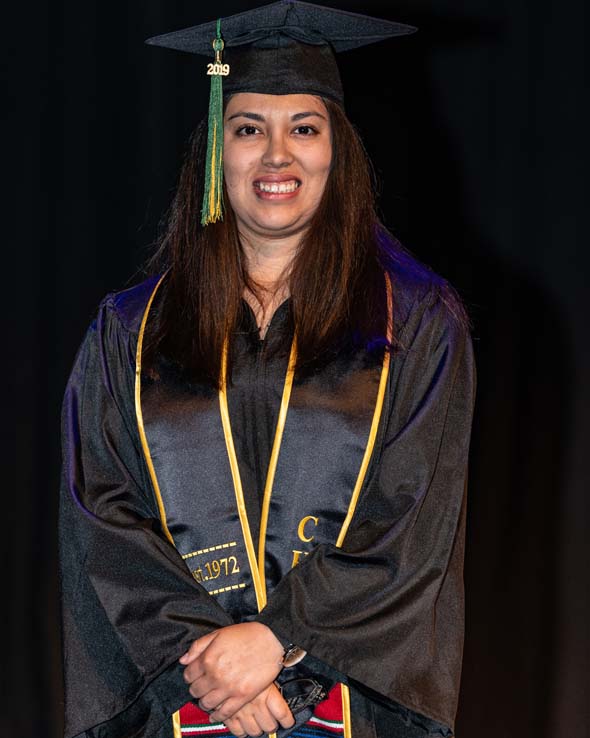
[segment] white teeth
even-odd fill
[[[292,180],[293,181],[279,183],[259,182],[256,183],[258,188],[263,192],[276,193],[289,193],[295,191],[299,186],[299,182]]]

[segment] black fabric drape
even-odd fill
[[[180,556],[163,535],[154,495],[142,459],[133,406],[133,342],[136,336],[114,318],[108,303],[101,308],[97,320],[88,331],[79,352],[66,391],[63,408],[64,465],[60,509],[60,546],[61,550],[66,691],[68,695],[65,732],[68,738],[82,734],[117,737],[117,727],[100,728],[101,724],[118,716],[123,726],[146,724],[151,734],[188,700],[178,659],[197,637],[233,621],[197,584]],[[131,711],[133,718],[120,714]]]
[[[478,367],[478,395],[471,455],[466,550],[466,642],[457,734],[482,738],[567,738],[584,732],[588,605],[585,597],[589,419],[588,262],[584,156],[587,130],[585,69],[586,3],[582,0],[493,3],[474,0],[462,8],[449,0],[371,4],[370,12],[421,27],[408,44],[357,52],[341,65],[349,116],[360,128],[382,184],[381,208],[388,224],[414,252],[450,280],[467,300],[475,323],[474,346]],[[189,58],[142,47],[144,37],[201,21],[195,3],[130,2],[116,9],[105,3],[39,2],[4,8],[4,122],[8,124],[4,154],[3,427],[5,523],[2,538],[6,599],[3,608],[0,734],[29,738],[61,736],[61,687],[56,568],[56,515],[59,480],[59,415],[64,386],[80,339],[104,293],[124,286],[144,258],[170,194],[188,133],[206,110],[207,82]],[[225,15],[257,5],[251,0],[220,0],[215,11]],[[359,11],[358,2],[342,0],[338,7]]]
[[[391,277],[401,347],[393,356],[388,394],[368,486],[362,495],[343,549],[321,543],[269,593],[269,602],[258,618],[339,673],[384,706],[383,721],[397,720],[400,711],[415,711],[414,719],[433,735],[447,735],[454,728],[463,641],[463,564],[467,459],[475,390],[473,358],[469,337],[440,298],[438,288],[402,269]],[[134,391],[137,330],[155,280],[150,279],[133,289],[105,299],[81,347],[66,389],[63,407],[64,466],[60,510],[60,540],[63,600],[66,706],[66,738],[82,735],[111,738],[133,731],[152,736],[189,697],[176,661],[193,639],[233,621],[196,582],[162,530],[138,435]],[[280,392],[283,371],[270,364],[254,378],[251,365],[259,363],[257,351],[243,355],[239,383],[249,376],[254,400],[233,419],[242,436],[254,435],[254,428],[265,424]],[[187,465],[164,493],[164,503],[199,472]],[[335,371],[329,364],[316,377],[329,397]],[[329,442],[345,454],[347,432],[334,430]],[[180,431],[171,431],[165,443],[185,447],[188,440]],[[290,326],[277,318],[269,327],[269,341]],[[205,443],[206,454],[219,453],[219,465],[227,462],[223,440],[218,448]],[[173,429],[178,401],[163,409]],[[314,423],[321,424],[326,416],[309,407]],[[255,446],[248,465],[255,466],[259,455]],[[197,484],[192,494],[205,493]]]
[[[378,462],[374,465],[371,481],[361,499],[342,548],[320,544],[279,583],[258,619],[334,667],[379,694],[449,727],[454,728],[456,681],[461,670],[463,614],[462,562],[464,550],[467,459],[475,390],[475,378],[471,344],[464,330],[459,330],[440,301],[428,293],[414,304],[399,338],[406,347],[393,362],[391,411]]]

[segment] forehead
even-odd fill
[[[323,100],[319,97],[308,94],[299,94],[277,95],[254,93],[235,93],[228,101],[226,107],[226,115],[231,115],[241,112],[256,113],[265,116],[282,114],[291,115],[303,112],[318,112],[325,115],[327,111]]]

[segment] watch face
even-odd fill
[[[299,647],[294,645],[287,647],[283,659],[283,666],[287,668],[293,666],[301,661],[306,654],[306,651]]]

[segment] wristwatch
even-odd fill
[[[281,663],[284,668],[288,668],[294,666],[302,660],[306,654],[305,650],[294,644],[290,643],[285,648]]]

